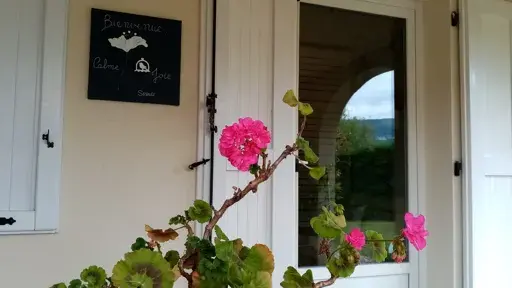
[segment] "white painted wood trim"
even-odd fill
[[[401,8],[416,9],[418,4],[422,2],[429,1],[427,0],[348,0],[349,1],[354,1],[358,3],[366,2],[368,4],[376,4],[388,6]],[[337,7],[339,5],[345,6],[347,1],[347,0],[304,0],[300,0],[300,2],[313,4],[325,6]]]
[[[206,96],[211,92],[212,74],[212,60],[215,55],[212,55],[213,35],[213,1],[209,0],[201,0],[201,10],[200,49],[200,71],[198,111],[198,124],[197,161],[204,159],[211,159],[210,150],[210,136],[208,122],[208,114],[206,106]],[[210,177],[211,161],[196,168],[196,198],[206,201],[210,201]],[[197,235],[202,235],[205,225],[196,222],[195,229]]]
[[[10,225],[0,226],[0,234],[18,234],[18,232],[29,231],[33,231],[35,222],[35,211],[5,211],[7,212],[2,212],[2,216],[7,218],[12,217],[17,221],[14,225]]]
[[[54,143],[54,148],[48,149],[39,137],[36,191],[36,202],[35,210],[36,216],[35,231],[57,231],[59,222],[59,202],[61,179],[62,138],[63,116],[63,102],[65,91],[65,77],[68,0],[46,0],[45,7],[44,40],[41,85],[41,106],[39,135],[50,129],[50,138]]]
[[[472,225],[471,195],[472,191],[471,186],[472,165],[470,141],[471,137],[470,132],[470,118],[469,93],[470,81],[469,60],[469,44],[468,23],[469,15],[467,9],[468,4],[467,0],[458,1],[459,7],[459,17],[460,21],[459,26],[459,43],[460,50],[459,56],[461,107],[461,115],[462,159],[463,166],[462,181],[462,238],[463,253],[462,262],[462,282],[464,288],[473,288],[473,254],[472,252],[473,246],[471,234],[473,236]]]
[[[402,275],[411,273],[410,268],[412,267],[407,263],[396,264],[394,263],[383,263],[381,264],[361,265],[357,266],[356,271],[349,277],[352,278],[375,277],[379,276]],[[297,270],[302,274],[304,273],[309,269],[311,269],[313,273],[315,281],[319,281],[324,280],[330,278],[330,274],[326,267],[304,267]],[[378,267],[378,269],[374,268]]]
[[[274,0],[274,76],[273,109],[273,131],[279,131],[279,133],[273,133],[273,147],[276,158],[286,146],[295,142],[297,127],[297,111],[289,107],[282,102],[283,95],[289,89],[293,89],[297,94],[298,84],[298,52],[299,44],[298,29],[299,17],[297,0]],[[275,260],[275,268],[273,280],[273,286],[278,288],[287,266],[295,266],[298,262],[298,231],[296,223],[298,222],[298,195],[295,189],[290,189],[289,182],[296,178],[295,169],[295,159],[288,157],[273,174],[272,181],[272,230],[271,245]],[[295,183],[290,187],[296,187]],[[282,207],[290,207],[285,209]]]

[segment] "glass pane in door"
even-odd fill
[[[320,241],[309,225],[310,218],[317,215],[322,207],[333,201],[344,205],[348,224],[347,231],[353,227],[376,230],[383,233],[388,239],[399,233],[404,224],[403,216],[407,209],[407,161],[406,68],[405,37],[406,21],[402,19],[302,3],[300,7],[299,98],[313,106],[315,112],[309,117],[303,134],[320,157],[320,164],[328,167],[327,176],[319,182],[311,179],[306,168],[298,165],[299,181],[299,267],[323,266],[326,262],[325,256],[318,255]],[[372,263],[371,258],[362,256],[361,263]]]

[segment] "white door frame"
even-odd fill
[[[210,136],[208,122],[208,113],[206,105],[206,96],[211,93],[213,58],[215,57],[213,54],[213,31],[214,27],[213,23],[214,15],[214,2],[210,0],[201,0],[200,7],[201,14],[200,31],[200,65],[198,105],[197,161],[204,159],[211,159],[210,150]],[[211,161],[196,168],[196,198],[206,201],[210,201],[210,171],[212,163]],[[195,230],[197,235],[203,235],[204,224],[196,223]]]
[[[423,114],[421,103],[421,76],[422,63],[416,59],[421,57],[422,25],[420,8],[416,1],[400,0],[381,1],[347,0],[300,0],[302,2],[403,18],[407,19],[407,47],[414,47],[407,50],[407,59],[408,135],[408,160],[410,164],[408,168],[409,198],[409,211],[416,213],[425,212],[425,192],[422,185],[425,180],[420,176],[418,163],[424,158],[421,133]],[[300,3],[295,0],[280,0],[275,2],[274,21],[275,25],[274,80],[274,145],[276,152],[287,144],[293,143],[297,129],[297,121],[296,112],[282,104],[281,97],[288,88],[298,90],[299,7]],[[290,179],[296,179],[294,159],[289,159],[277,169],[273,178],[273,221],[272,246],[276,261],[276,274],[281,275],[288,266],[297,266],[298,262],[297,224],[298,220],[298,193],[297,180],[290,186]],[[410,274],[409,288],[426,287],[424,277],[426,270],[424,259],[413,248],[410,252],[410,264],[380,264],[359,266],[352,277],[364,277],[382,275]],[[315,279],[328,279],[329,274],[325,267],[312,268]],[[286,210],[281,203],[286,203]]]

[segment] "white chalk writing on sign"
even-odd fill
[[[104,26],[101,31],[114,27],[115,28],[119,28],[137,30],[149,32],[154,32],[158,33],[162,32],[162,27],[159,25],[155,25],[147,23],[135,23],[127,21],[121,21],[113,19],[113,17],[109,14],[105,14],[104,19]]]
[[[167,73],[160,73],[158,72],[158,68],[156,68],[152,71],[153,81],[155,83],[157,83],[163,80],[171,80],[171,74]]]
[[[108,64],[108,60],[107,58],[95,57],[93,61],[93,68],[96,69],[110,70],[114,71],[118,71],[120,70],[118,65],[112,64]]]
[[[138,96],[143,97],[152,97],[156,96],[156,93],[154,92],[147,92],[142,90],[138,90]]]

